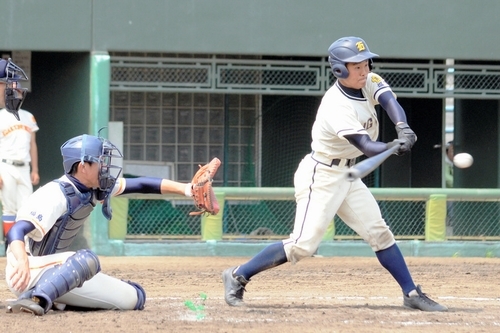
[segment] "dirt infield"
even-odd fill
[[[103,272],[119,278],[132,280],[140,283],[148,293],[145,311],[51,311],[41,318],[25,314],[5,314],[6,300],[13,297],[6,286],[4,272],[5,258],[0,258],[0,325],[9,333],[35,331],[56,333],[65,332],[284,332],[390,332],[487,332],[500,331],[500,258],[406,258],[416,283],[422,285],[424,292],[451,309],[446,313],[426,313],[402,307],[402,296],[398,286],[375,258],[331,257],[327,258],[315,257],[304,260],[296,265],[286,264],[256,276],[247,286],[246,307],[233,308],[226,305],[223,298],[223,289],[220,276],[223,269],[243,262],[249,258],[193,257],[100,257]]]

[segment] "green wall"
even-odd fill
[[[0,15],[0,49],[9,50],[54,51],[139,51],[189,53],[210,53],[324,56],[328,47],[336,38],[347,35],[357,35],[363,37],[373,50],[385,58],[428,59],[443,58],[487,60],[500,60],[500,43],[496,42],[500,24],[500,1],[494,0],[471,1],[467,0],[387,0],[375,2],[371,0],[251,0],[43,0],[3,0]]]
[[[90,0],[1,0],[0,25],[2,33],[0,40],[0,49],[9,50],[58,51],[83,51],[92,49],[92,6],[94,1]]]
[[[60,147],[65,141],[74,136],[85,133],[89,133],[90,87],[90,59],[87,53],[51,52],[33,52],[32,57],[32,70],[31,74],[32,88],[24,103],[23,108],[32,112],[35,116],[40,129],[37,135],[41,185],[62,175],[63,171]]]

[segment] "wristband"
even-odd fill
[[[191,197],[192,195],[192,185],[193,184],[189,183],[187,185],[186,183],[185,192],[185,196],[187,197]]]

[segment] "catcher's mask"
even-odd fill
[[[0,82],[3,82],[5,85],[4,100],[5,98],[5,107],[7,111],[12,113],[16,118],[18,120],[20,120],[18,112],[22,105],[27,94],[27,89],[21,87],[20,81],[24,81],[28,80],[28,78],[23,70],[18,66],[14,64],[10,58],[8,60],[0,59]]]
[[[100,137],[84,134],[71,139],[64,143],[61,147],[61,153],[63,157],[63,165],[66,174],[70,174],[73,166],[76,163],[90,162],[99,164],[99,190],[104,191],[111,190],[120,174],[123,168],[112,164],[112,157],[122,158],[123,156],[119,149],[108,140]]]

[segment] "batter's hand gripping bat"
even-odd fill
[[[359,178],[363,178],[364,177],[373,171],[381,164],[390,156],[394,154],[400,147],[400,145],[396,145],[381,153],[366,159],[348,169],[346,176],[347,180],[351,182]]]

